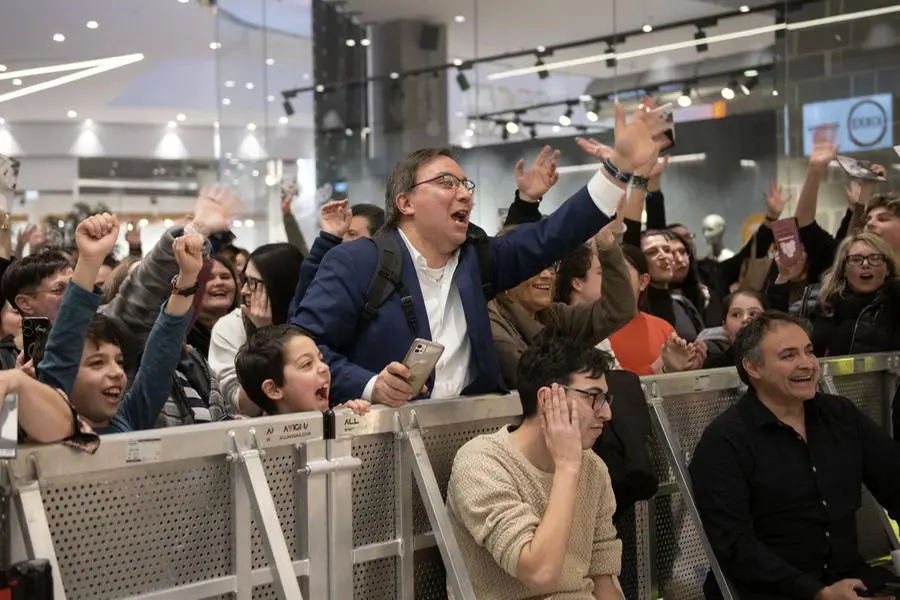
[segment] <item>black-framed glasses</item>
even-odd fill
[[[614,400],[613,396],[610,392],[606,392],[599,390],[590,391],[568,386],[563,386],[563,388],[569,391],[575,392],[591,399],[592,410],[596,412],[600,410],[604,407],[604,404],[611,406]]]
[[[264,282],[262,279],[254,277],[248,275],[244,275],[244,280],[248,288],[251,292],[255,292],[258,286],[263,285],[264,287]]]
[[[464,185],[469,192],[474,192],[476,186],[475,182],[467,178],[461,179],[453,174],[445,173],[430,179],[414,184],[411,189],[412,189],[425,184],[434,183],[444,189],[449,191],[458,189],[459,185]]]
[[[858,254],[848,255],[847,260],[848,264],[855,266],[861,266],[866,263],[873,267],[877,267],[883,265],[885,260],[885,255],[880,253],[874,253],[876,254],[864,255]]]

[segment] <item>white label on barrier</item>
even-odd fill
[[[161,439],[156,438],[150,439],[139,439],[129,440],[127,446],[126,463],[144,463],[157,462],[161,461],[162,447]]]
[[[344,433],[349,433],[354,431],[360,424],[360,419],[356,414],[349,416],[345,417],[342,429]]]
[[[307,421],[302,421],[282,426],[272,426],[268,427],[265,433],[266,442],[281,442],[289,440],[301,440],[312,436],[313,432],[310,429],[310,425]]]

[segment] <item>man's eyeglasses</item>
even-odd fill
[[[245,282],[248,288],[251,292],[255,292],[258,286],[263,285],[264,287],[264,281],[258,278],[246,275],[245,276]]]
[[[592,410],[596,412],[602,409],[606,405],[611,406],[614,399],[611,393],[598,390],[589,391],[569,386],[563,386],[563,388],[569,391],[575,392],[591,399],[592,406]]]
[[[856,254],[847,256],[847,263],[854,266],[861,266],[866,263],[873,267],[877,267],[883,265],[885,260],[885,255],[880,253],[865,255]]]
[[[412,189],[425,184],[434,183],[446,190],[456,190],[462,184],[470,193],[475,191],[476,183],[469,179],[461,179],[452,174],[446,173],[431,179],[416,183],[411,189]]]

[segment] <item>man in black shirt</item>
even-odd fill
[[[896,578],[886,569],[868,567],[857,550],[856,512],[860,506],[863,483],[895,520],[900,514],[900,446],[845,398],[816,392],[819,367],[804,323],[787,314],[771,311],[758,316],[741,331],[734,345],[737,368],[741,378],[751,389],[706,429],[696,449],[690,468],[696,499],[706,533],[725,574],[732,582],[741,600],[840,600],[860,598],[855,589],[882,590],[885,582]],[[711,575],[704,589],[708,598],[721,598]]]

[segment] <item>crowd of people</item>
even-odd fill
[[[365,414],[373,404],[395,407],[417,400],[519,391],[523,423],[471,440],[456,455],[447,491],[448,511],[478,598],[620,599],[616,578],[622,569],[621,510],[656,491],[652,471],[638,483],[648,421],[638,376],[735,366],[749,392],[707,429],[690,465],[698,506],[714,552],[742,599],[840,600],[885,592],[896,579],[887,570],[866,565],[857,551],[855,515],[863,483],[893,518],[900,516],[900,446],[844,398],[818,393],[818,357],[900,350],[900,271],[900,197],[877,193],[871,181],[852,181],[846,218],[834,236],[815,223],[819,185],[837,150],[827,130],[818,130],[793,217],[803,248],[799,261],[771,259],[775,225],[790,201],[776,184],[764,196],[765,220],[738,254],[724,260],[700,257],[688,226],[667,222],[662,187],[666,122],[648,98],[631,115],[618,105],[613,147],[579,139],[582,150],[599,160],[597,174],[549,216],[540,213],[540,201],[557,183],[559,153],[546,146],[529,167],[515,166],[515,195],[502,230],[493,238],[470,222],[475,186],[447,149],[420,149],[397,162],[386,182],[384,207],[333,200],[321,207],[321,231],[308,247],[290,210],[291,191],[281,205],[289,242],[266,244],[250,252],[230,245],[227,228],[239,199],[225,187],[202,190],[188,222],[171,228],[145,253],[132,235],[128,257],[119,262],[111,256],[121,227],[115,215],[95,214],[77,225],[74,248],[12,247],[9,229],[0,229],[2,320],[0,392],[18,394],[20,435],[33,443],[63,442],[92,453],[105,434],[343,407]],[[439,344],[441,356],[420,387],[406,356],[419,339]],[[23,320],[47,319],[52,325],[42,352],[23,351]],[[707,598],[721,594],[710,577]]]

